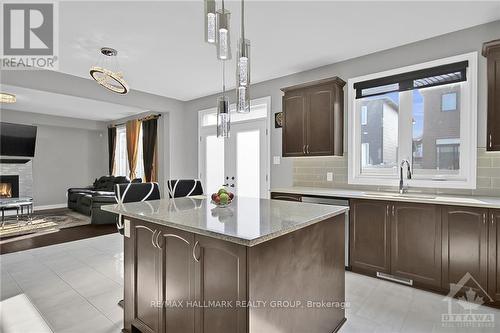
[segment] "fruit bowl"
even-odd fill
[[[225,188],[221,188],[218,192],[212,194],[211,197],[211,203],[217,206],[218,207],[222,208],[226,207],[230,205],[234,197],[234,194],[229,191]]]

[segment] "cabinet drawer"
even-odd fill
[[[282,193],[273,192],[272,194],[271,192],[271,199],[289,201],[295,201],[300,202],[302,201],[302,197],[300,194],[296,194]]]

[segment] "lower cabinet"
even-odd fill
[[[353,271],[362,272],[375,275],[377,272],[390,273],[390,204],[387,202],[371,200],[351,200],[350,205],[350,265]]]
[[[488,209],[464,207],[448,207],[442,207],[443,226],[443,287],[446,291],[450,289],[450,283],[457,284],[468,272],[473,279],[465,279],[465,286],[473,288],[479,288],[475,282],[479,283],[483,289],[487,289],[488,261]]]
[[[351,268],[355,272],[372,275],[379,272],[411,280],[420,287],[443,292],[452,291],[453,296],[461,296],[466,289],[471,288],[483,294],[485,302],[494,302],[500,306],[500,210],[481,208],[379,201],[375,200],[357,200],[351,200],[350,247]],[[465,288],[459,289],[451,288],[450,284],[456,285],[462,282]]]
[[[488,276],[488,292],[489,296],[493,299],[493,301],[500,305],[500,210],[490,210],[489,229],[489,260],[488,269],[489,273]]]
[[[235,302],[247,300],[246,284],[246,248],[239,245],[141,221],[132,220],[129,237],[125,237],[125,248],[127,260],[125,264],[125,286],[126,298],[124,328],[131,333],[171,333],[175,332],[210,333],[235,333],[246,332],[247,324],[247,315],[245,307],[235,307]],[[215,307],[203,307],[213,301],[232,301],[233,308]],[[183,301],[182,306],[176,306],[179,299]]]
[[[442,237],[441,232],[441,222],[440,207],[435,205],[402,203],[395,203],[391,209],[392,213],[391,222],[391,274],[413,280],[417,284],[437,289],[441,289],[441,241]]]

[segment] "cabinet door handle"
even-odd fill
[[[494,215],[492,212],[491,217],[491,224],[494,225]]]
[[[307,143],[306,148],[306,153],[309,154],[309,146]]]
[[[396,206],[392,205],[392,216],[395,216],[395,207]]]
[[[489,147],[492,148],[492,135],[490,132],[489,137]]]
[[[306,152],[306,145],[303,145],[303,153],[305,156]]]
[[[483,224],[486,224],[486,213],[483,213]]]
[[[193,249],[192,254],[194,259],[198,264],[199,262],[199,258],[197,258],[195,253],[196,249],[199,244],[199,243],[200,242],[196,241],[193,247]]]
[[[389,212],[389,205],[387,205],[386,210],[386,215],[389,216],[390,215]]]

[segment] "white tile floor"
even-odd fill
[[[122,298],[123,278],[123,264],[122,237],[117,234],[103,236],[0,256],[0,299],[9,301],[0,303],[0,332],[11,333],[32,333],[47,332],[47,324],[53,332],[69,332],[118,333],[122,326],[122,310],[116,303]],[[481,307],[473,312],[492,314],[495,319],[495,328],[442,328],[441,315],[447,313],[448,305],[442,296],[389,282],[350,273],[346,273],[346,299],[351,305],[347,312],[347,321],[340,333],[363,332],[380,332],[384,333],[401,332],[500,332],[500,311],[491,308]],[[34,307],[34,311],[28,312],[30,302]],[[453,300],[453,306],[457,308],[457,302]],[[23,308],[16,312],[16,306]]]

